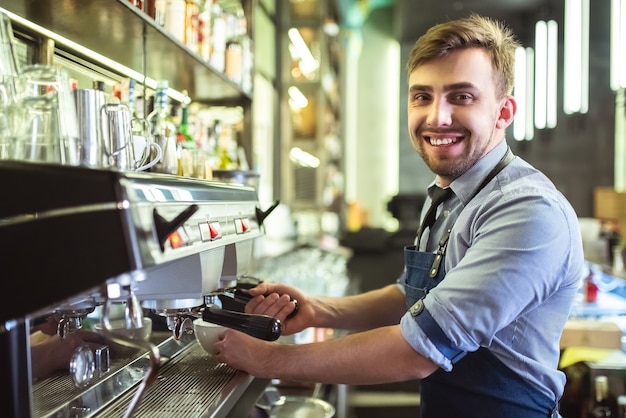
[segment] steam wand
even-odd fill
[[[150,359],[150,365],[135,394],[132,399],[123,418],[129,418],[133,416],[147,388],[157,380],[161,362],[159,349],[153,344],[148,341],[144,342],[140,340],[132,340],[123,338],[113,330],[109,318],[112,301],[109,297],[108,292],[104,292],[106,296],[104,307],[104,312],[102,317],[103,327],[107,335],[113,342],[134,348],[147,351]],[[138,315],[141,315],[140,304],[129,284],[122,288],[128,292],[127,304],[125,313],[127,326],[141,326],[143,323],[142,315],[137,322]]]

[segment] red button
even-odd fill
[[[245,232],[249,230],[250,228],[249,224],[249,220],[246,218],[242,218],[241,221],[242,228],[242,232]]]
[[[219,227],[219,223],[217,222],[212,222],[208,224],[209,229],[210,239],[213,240],[219,237],[220,235]]]

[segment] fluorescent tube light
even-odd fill
[[[298,147],[295,147],[290,150],[289,156],[291,161],[303,167],[318,168],[320,164],[320,159]]]
[[[295,50],[295,54],[300,60],[300,68],[304,74],[309,74],[313,72],[318,69],[319,65],[318,61],[314,58],[312,54],[301,35],[297,28],[290,28],[288,31],[288,35],[290,40],[293,45]]]
[[[548,31],[546,21],[537,21],[535,27],[535,74],[534,97],[535,108],[534,109],[534,124],[537,129],[542,129],[546,128],[547,94],[547,72],[548,50]]]
[[[305,107],[308,105],[308,101],[304,94],[295,86],[290,86],[288,89],[288,93],[290,100],[290,104],[292,107],[300,109]]]
[[[547,75],[546,120],[546,127],[551,129],[557,127],[557,94],[558,72],[558,25],[556,21],[552,20],[547,22]]]
[[[515,54],[514,83],[514,93],[517,104],[517,113],[514,120],[513,127],[513,135],[515,140],[520,141],[524,140],[525,136],[526,116],[526,53],[524,48],[520,46],[516,48]]]
[[[589,45],[589,0],[566,0],[564,10],[565,15],[564,32],[564,92],[563,105],[565,114],[580,113],[587,113],[588,107]]]
[[[611,5],[611,26],[610,30],[611,38],[611,62],[610,66],[611,72],[610,78],[611,82],[611,89],[618,90],[622,88],[626,88],[626,28],[623,27],[623,22],[626,22],[626,0],[612,0]]]

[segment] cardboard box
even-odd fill
[[[626,236],[626,191],[618,191],[611,187],[596,187],[594,191],[594,217],[600,220],[605,220],[617,222],[619,225],[622,236]]]
[[[587,347],[613,349],[622,349],[622,331],[618,325],[613,322],[597,320],[568,320],[565,327],[560,340],[560,348],[573,347]]]

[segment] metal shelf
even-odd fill
[[[147,15],[136,8],[128,0],[0,0],[0,8],[16,15],[70,41],[69,46],[55,38],[56,43],[72,50],[72,42],[155,80],[167,79],[171,87],[177,90],[187,90],[194,101],[210,104],[234,103],[238,102],[249,103],[252,98],[242,91],[239,86],[211,67],[196,53],[168,34]],[[145,69],[144,66],[144,32],[145,36]]]

